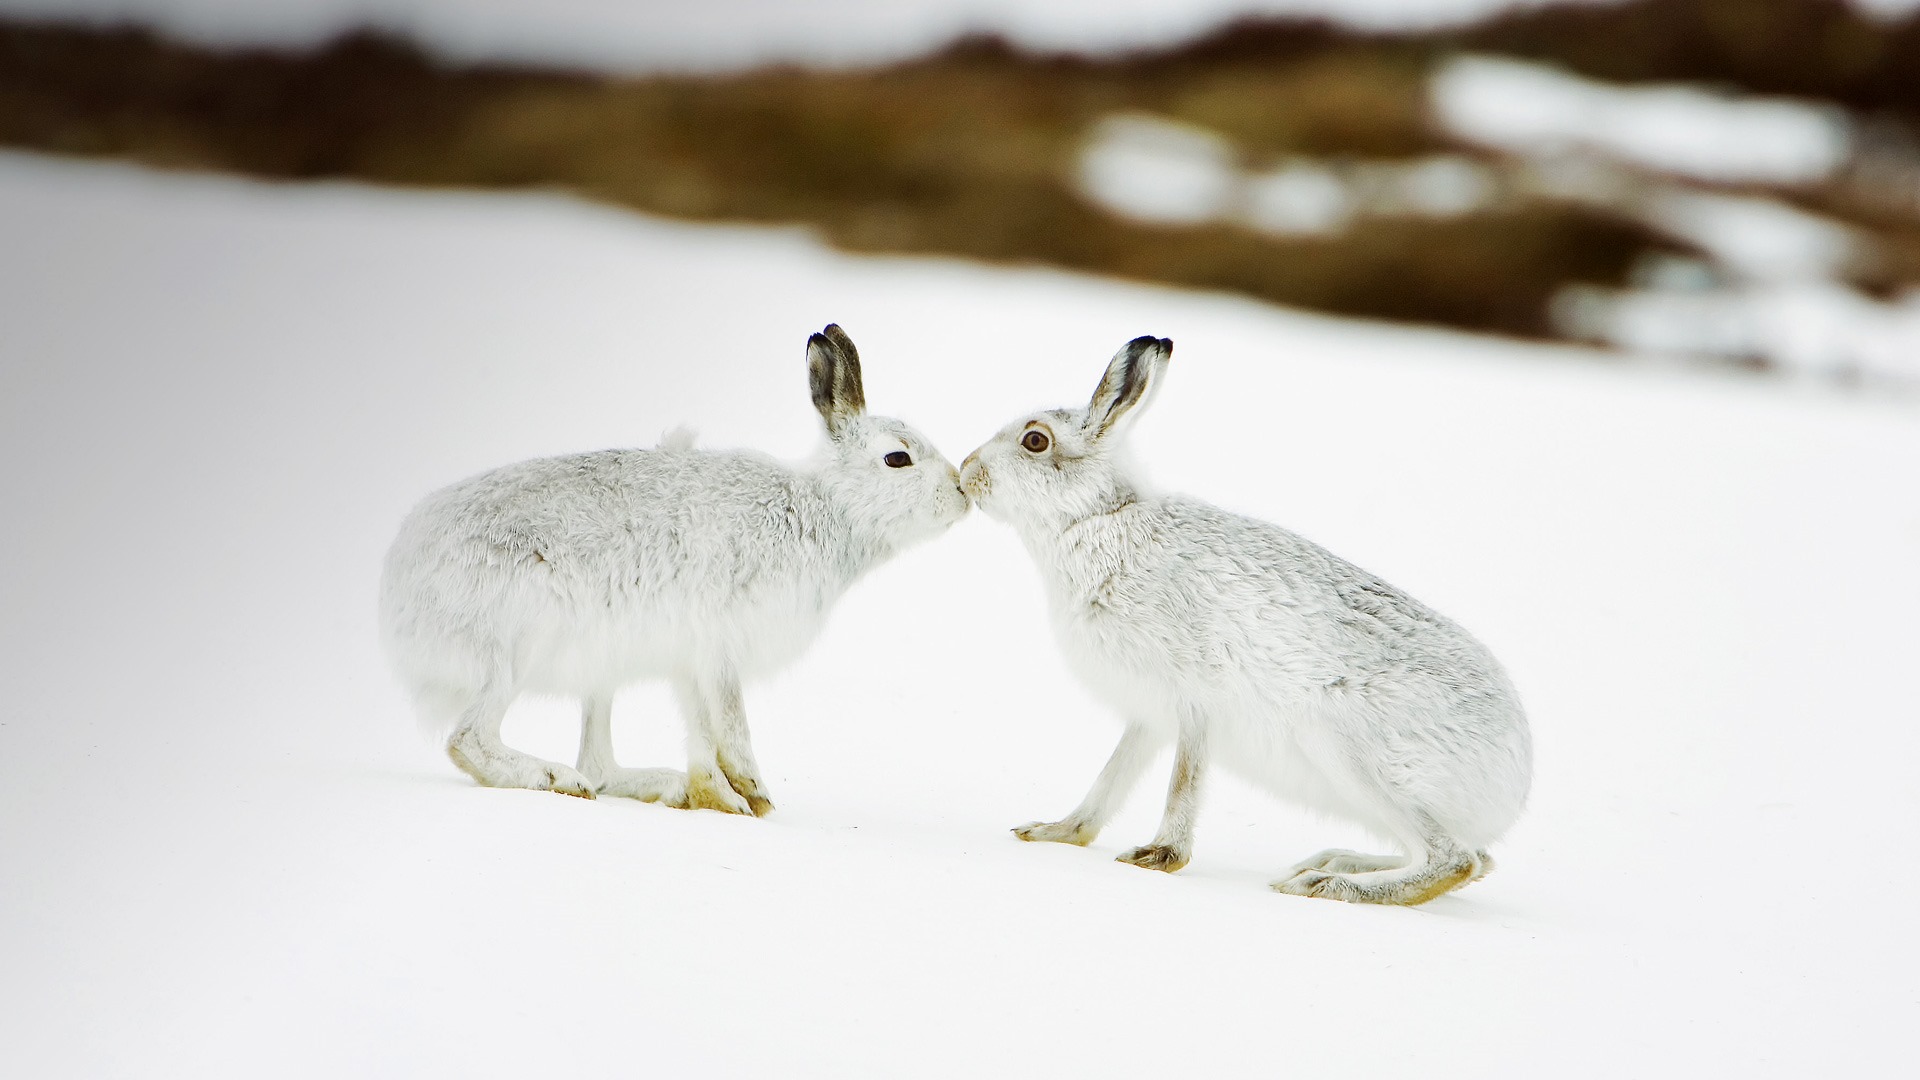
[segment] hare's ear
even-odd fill
[[[865,413],[864,391],[858,354],[852,341],[838,325],[829,324],[822,333],[813,334],[808,341],[807,354],[812,401],[825,422],[829,435],[837,438],[848,420]]]
[[[1112,359],[1089,404],[1086,431],[1089,438],[1097,439],[1123,431],[1130,421],[1156,392],[1171,354],[1172,344],[1170,339],[1143,336],[1128,342]]]

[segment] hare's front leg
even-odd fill
[[[449,716],[453,722],[445,749],[453,763],[479,783],[491,787],[548,790],[589,799],[594,798],[594,787],[577,770],[509,748],[500,740],[500,730],[514,695],[510,690],[491,688],[474,693],[454,691],[433,691],[419,695],[422,708],[430,711],[436,721]]]
[[[1122,804],[1164,742],[1162,735],[1143,724],[1134,722],[1128,724],[1118,745],[1080,805],[1064,819],[1056,822],[1033,822],[1012,830],[1020,840],[1067,843],[1083,846],[1093,841]]]
[[[773,809],[758,775],[747,738],[744,712],[737,680],[730,676],[700,684],[687,679],[675,684],[687,717],[688,734],[687,807],[694,809],[712,809],[730,813],[759,816]]]
[[[710,715],[711,731],[716,763],[731,788],[747,800],[754,816],[764,816],[774,808],[753,754],[741,687],[737,679],[730,677],[722,683],[716,696],[716,707]]]
[[[1120,855],[1117,860],[1146,868],[1172,873],[1186,866],[1191,858],[1193,832],[1206,762],[1207,735],[1204,721],[1196,716],[1184,716],[1181,720],[1172,775],[1162,822],[1158,833],[1150,844],[1132,849]]]
[[[597,794],[630,798],[645,802],[660,802],[669,806],[686,808],[687,777],[681,771],[663,768],[633,769],[619,767],[613,752],[611,736],[611,696],[594,696],[583,700],[581,741],[576,768],[595,787]]]

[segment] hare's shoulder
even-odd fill
[[[1138,521],[1131,527],[1143,553],[1157,553],[1199,570],[1260,576],[1278,570],[1290,570],[1303,565],[1345,564],[1294,531],[1187,496],[1163,496],[1138,502]]]
[[[1142,551],[1157,552],[1156,561],[1176,563],[1184,576],[1242,587],[1268,595],[1282,595],[1307,606],[1414,609],[1421,605],[1376,576],[1290,529],[1191,498],[1171,495],[1149,504],[1140,530],[1147,539]]]

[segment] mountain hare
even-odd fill
[[[1113,451],[1164,377],[1172,342],[1141,336],[1115,355],[1087,407],[1037,413],[1004,428],[963,462],[962,484],[986,514],[1014,526],[1046,582],[1056,635],[1077,678],[1126,719],[1120,743],[1080,806],[1062,820],[1014,829],[1022,840],[1089,844],[1166,741],[1176,744],[1173,771],[1162,826],[1151,844],[1122,853],[1120,861],[1171,873],[1188,864],[1200,787],[1213,758],[1280,797],[1353,821],[1401,845],[1407,856],[1377,856],[1328,849],[1293,866],[1272,888],[1285,893],[1382,904],[1420,904],[1485,874],[1493,866],[1486,850],[1519,816],[1530,786],[1531,738],[1514,689],[1489,652],[1462,629],[1397,589],[1288,531],[1187,498],[1147,494],[1130,480]]]
[[[405,520],[386,560],[381,601],[384,638],[425,725],[442,733],[452,761],[482,785],[550,790],[590,798],[596,793],[760,816],[772,807],[753,756],[741,700],[741,681],[788,663],[813,640],[830,606],[854,581],[895,553],[944,531],[969,507],[953,466],[901,421],[866,415],[858,352],[839,326],[829,325],[806,345],[812,397],[830,436],[825,458],[808,470],[792,469],[758,453],[696,451],[687,437],[671,437],[654,450],[611,450],[523,462],[480,475],[429,495]],[[688,724],[688,771],[617,768],[611,749],[610,710],[616,689],[647,676],[671,679]],[[503,745],[499,733],[510,703],[522,692],[559,693],[583,700],[583,728],[576,769],[539,759]]]

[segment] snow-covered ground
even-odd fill
[[[804,234],[659,222],[561,199],[259,184],[0,155],[0,686],[0,1046],[13,1076],[433,1076],[547,1073],[732,1076],[1202,1076],[1328,1068],[1445,1076],[1886,1075],[1903,1056],[1919,996],[1904,900],[1916,890],[1913,667],[1920,648],[1920,411],[1773,382],[1660,374],[1568,350],[1330,320],[1213,296],[935,260],[849,258]],[[1159,777],[1091,849],[1017,843],[1006,828],[1071,808],[1119,731],[1070,681],[1050,645],[1036,580],[1011,534],[977,515],[858,586],[806,660],[748,695],[755,741],[780,809],[766,820],[475,787],[423,742],[376,649],[372,601],[383,546],[412,500],[448,480],[527,455],[650,442],[684,420],[708,442],[804,456],[817,438],[802,371],[805,334],[840,320],[863,348],[872,405],[911,419],[957,459],[1016,412],[1083,399],[1115,346],[1145,332],[1178,342],[1171,378],[1137,438],[1154,479],[1293,526],[1454,614],[1503,656],[1530,706],[1539,749],[1535,799],[1488,880],[1416,910],[1371,909],[1274,895],[1264,882],[1309,851],[1371,842],[1222,780],[1210,790],[1191,867],[1167,877],[1111,861],[1153,831]],[[644,686],[619,702],[615,737],[629,764],[675,762],[680,732],[662,691]],[[569,761],[576,729],[568,704],[528,703],[507,724],[519,746]]]

